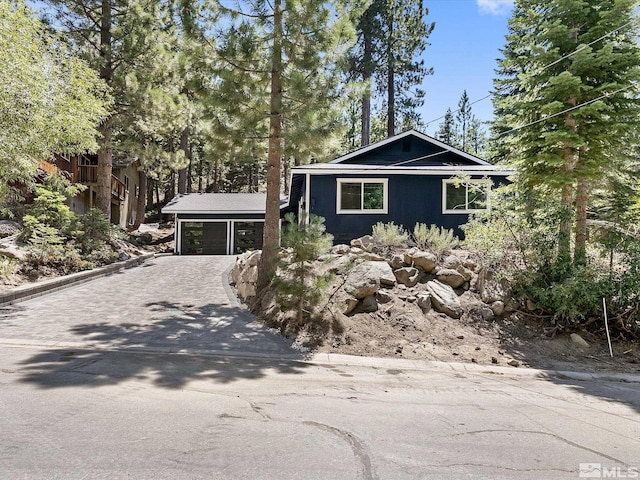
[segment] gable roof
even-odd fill
[[[400,143],[410,138],[414,138],[421,142],[430,146],[435,152],[425,155],[420,155],[413,158],[409,155],[405,155],[405,158],[394,163],[389,163],[388,166],[409,166],[418,162],[424,162],[433,158],[438,164],[437,159],[443,155],[449,158],[455,158],[458,160],[457,164],[488,166],[492,164],[477,157],[415,130],[412,129],[360,148],[333,160],[327,163],[336,164],[360,164],[357,159],[362,158],[363,160],[362,164],[371,164],[370,158],[375,155],[376,151],[381,151],[392,146],[395,143]],[[453,163],[454,162],[438,162],[444,165]]]

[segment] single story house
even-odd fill
[[[333,235],[335,243],[347,243],[352,239],[371,233],[373,224],[393,222],[411,231],[417,222],[452,228],[460,236],[460,226],[467,222],[469,214],[489,208],[490,200],[488,193],[490,185],[506,183],[513,171],[489,163],[481,159],[414,130],[410,130],[356,150],[327,163],[299,166],[292,169],[289,194],[281,208],[281,217],[292,211],[299,219],[304,212],[324,217],[327,231]],[[265,211],[266,195],[245,193],[223,194],[180,194],[162,209],[162,213],[174,214],[176,221],[176,254],[236,254],[251,248],[261,249]]]
[[[454,230],[459,236],[462,232],[459,227],[468,221],[469,214],[489,208],[490,200],[488,193],[491,184],[504,184],[513,172],[500,166],[495,166],[481,159],[414,130],[410,130],[353,151],[330,162],[293,167],[288,203],[283,209],[283,213],[290,211],[299,216],[301,212],[325,217],[327,232],[333,234],[335,243],[347,243],[352,239],[371,233],[373,224],[393,222],[411,231],[416,223],[433,224]]]
[[[184,255],[204,254],[213,255],[229,255],[241,253],[248,249],[261,249],[265,214],[266,195],[259,193],[194,193],[175,196],[162,210],[162,214],[175,214],[175,252]]]

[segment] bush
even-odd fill
[[[387,223],[377,222],[372,228],[373,239],[378,245],[389,247],[396,247],[405,246],[409,238],[409,235],[401,225],[395,225],[394,222]]]
[[[452,229],[447,229],[443,227],[439,227],[433,224],[427,227],[427,224],[417,223],[414,228],[412,238],[417,247],[423,250],[431,250],[435,253],[440,254],[446,250],[453,248],[458,245],[459,240],[454,234]]]
[[[591,242],[586,264],[580,265],[558,255],[559,233],[559,223],[563,215],[560,209],[550,205],[545,208],[532,209],[518,203],[507,188],[494,193],[492,197],[492,211],[472,216],[463,229],[466,235],[464,243],[466,247],[476,250],[482,257],[482,262],[496,271],[498,277],[511,283],[515,296],[523,302],[527,299],[533,301],[539,312],[548,317],[552,331],[570,331],[597,325],[601,328],[603,322],[592,320],[603,316],[602,297],[607,299],[610,318],[616,318],[614,330],[621,334],[628,332],[635,336],[640,335],[640,242],[629,237],[629,241],[619,243],[617,268],[608,269],[602,257],[609,253],[605,246]]]
[[[107,247],[109,242],[117,236],[117,229],[99,209],[93,208],[79,217],[75,226],[74,238],[80,250],[83,254],[90,255],[103,250]]]

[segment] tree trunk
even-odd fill
[[[576,225],[574,253],[574,265],[586,265],[587,219],[588,185],[586,179],[582,178],[578,178],[576,192],[575,204],[576,220]]]
[[[387,123],[387,137],[395,136],[395,66],[393,50],[393,15],[389,13],[388,27],[387,60],[388,64],[387,93],[388,114]]]
[[[97,206],[110,220],[111,216],[112,147],[111,143],[113,126],[111,118],[106,118],[100,127],[100,132],[102,136],[98,153],[97,182],[96,189],[97,198],[96,199]],[[103,0],[101,5],[100,26],[100,41],[99,48],[100,62],[99,73],[100,77],[110,87],[112,83],[113,72],[112,51],[111,47],[112,37],[111,31],[112,19],[111,0]]]
[[[186,166],[178,171],[178,193],[183,194],[187,193],[188,166]],[[189,161],[190,166],[191,160],[189,145],[189,135],[188,128],[186,128],[181,132],[180,144],[185,156]]]
[[[371,81],[373,68],[372,53],[372,44],[370,19],[369,24],[364,26],[363,31],[363,41],[364,45],[363,60],[363,80],[366,85],[366,90],[362,98],[361,115],[361,147],[370,144],[371,108]],[[371,15],[366,14],[368,19]]]
[[[111,118],[106,118],[100,127],[100,131],[102,135],[102,139],[98,154],[97,178],[96,191],[96,205],[105,215],[109,219],[111,218],[112,162],[112,154],[111,143],[112,131]]]
[[[263,247],[261,256],[257,286],[260,291],[269,284],[272,275],[275,271],[280,238],[280,182],[281,168],[282,92],[281,76],[282,72],[282,51],[283,21],[281,7],[281,0],[273,0],[273,17],[274,25],[271,58],[270,124],[270,129],[268,143],[267,184],[265,220],[263,236]]]
[[[558,260],[570,262],[571,258],[571,247],[570,243],[572,227],[573,224],[572,219],[574,190],[572,182],[573,172],[575,168],[576,158],[576,151],[572,146],[565,144],[563,151],[564,162],[563,167],[566,182],[562,189],[562,200],[561,215],[559,229],[558,254]],[[566,114],[564,123],[567,128],[573,132],[576,130],[576,121],[570,114]],[[576,97],[571,97],[568,101],[568,105],[575,106],[577,101]]]
[[[138,190],[139,194],[137,199],[136,208],[136,219],[133,226],[134,230],[137,230],[144,220],[146,210],[147,198],[147,178],[146,174],[144,170],[140,170],[139,175],[139,185]]]

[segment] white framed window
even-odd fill
[[[482,211],[489,209],[489,190],[491,185],[491,181],[485,179],[471,180],[464,182],[451,179],[447,180],[443,180],[442,195],[442,213],[470,213]]]
[[[388,213],[388,179],[374,178],[342,178],[337,180],[337,189],[336,210],[338,214],[384,214]]]

